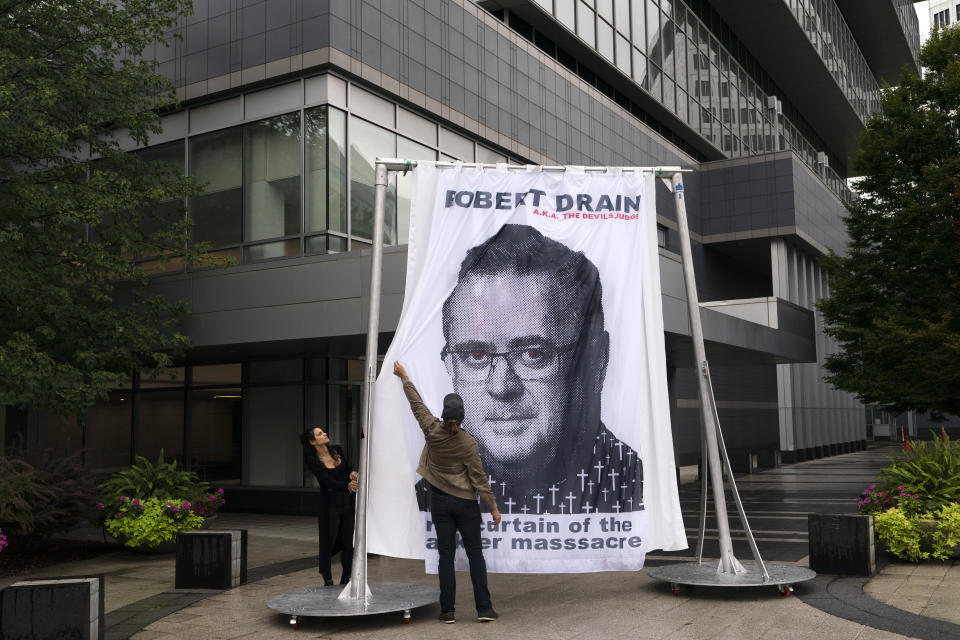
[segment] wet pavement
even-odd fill
[[[299,631],[292,628],[288,617],[270,610],[265,603],[277,595],[322,584],[315,565],[316,521],[311,517],[221,513],[215,527],[248,529],[248,584],[226,591],[175,591],[173,556],[144,556],[124,551],[0,580],[0,588],[18,580],[54,576],[104,574],[107,639],[196,638],[411,638],[482,637],[587,639],[600,638],[730,638],[815,639],[960,638],[960,602],[953,596],[960,581],[960,565],[954,562],[914,565],[882,559],[882,571],[871,579],[820,575],[813,581],[797,585],[795,597],[780,598],[774,587],[731,589],[691,587],[674,596],[668,584],[651,579],[645,571],[584,574],[490,574],[490,589],[501,620],[487,625],[475,621],[468,573],[458,573],[459,617],[454,627],[437,623],[438,604],[415,609],[407,625],[399,612],[352,618],[301,618]],[[807,513],[856,513],[856,496],[874,480],[897,447],[872,443],[868,450],[779,467],[735,478],[763,560],[807,567]],[[423,562],[371,556],[369,563],[370,582],[402,582],[435,586],[437,576],[424,574]],[[691,545],[695,543],[699,512],[699,484],[687,468],[682,476],[681,503]],[[752,558],[732,502],[727,501],[736,556],[746,561]],[[692,559],[692,550],[670,553],[650,552],[647,566]],[[715,523],[709,518],[704,557],[717,556]],[[97,532],[77,531],[79,537]]]

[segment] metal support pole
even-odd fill
[[[743,573],[743,568],[733,554],[717,438],[717,427],[709,382],[709,369],[705,354],[700,311],[691,252],[688,225],[686,214],[682,173],[676,171],[668,180],[674,194],[680,235],[682,260],[691,328],[691,334],[698,373],[698,385],[706,448],[706,467],[709,471],[716,514],[720,551],[718,573],[727,574]]]
[[[377,372],[380,302],[382,271],[383,237],[386,193],[390,170],[408,170],[416,166],[416,162],[393,159],[378,159],[375,166],[375,193],[368,319],[362,424],[362,441],[358,476],[359,480],[356,510],[354,544],[354,559],[350,582],[340,595],[340,599],[367,600],[369,595],[367,568],[366,531],[369,478],[369,459],[373,420],[373,392]]]

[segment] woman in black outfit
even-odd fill
[[[351,470],[341,447],[330,443],[329,435],[317,426],[303,433],[300,438],[304,451],[304,461],[315,476],[321,488],[318,515],[319,559],[319,571],[323,575],[325,586],[333,585],[331,570],[331,556],[339,551],[341,555],[342,573],[340,584],[349,583],[352,564],[355,511],[353,494],[357,491],[357,471]]]

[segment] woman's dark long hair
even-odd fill
[[[299,438],[303,448],[304,463],[307,464],[317,459],[316,452],[313,445],[310,441],[314,438],[314,431],[315,427],[312,427],[300,435]]]

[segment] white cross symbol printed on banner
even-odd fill
[[[605,431],[601,431],[600,435],[603,443],[607,442],[606,441],[606,433]]]
[[[631,450],[628,450],[627,454],[628,462],[628,463],[632,464],[632,458],[634,454],[635,453]]]
[[[512,508],[516,503],[511,499],[506,500],[504,503],[507,506],[508,510],[508,514],[512,514]]]
[[[576,474],[581,480],[581,491],[585,490],[584,489],[584,483],[585,479],[590,475],[586,473],[584,469],[583,470],[582,468],[580,473]]]
[[[538,514],[541,512],[540,505],[541,500],[545,497],[540,494],[537,494],[532,497],[536,500],[536,510]]]
[[[492,475],[490,475],[489,477],[488,475],[489,484],[492,486],[496,484],[496,483]]]
[[[605,488],[600,492],[603,494],[604,500],[605,502],[607,499],[607,495],[609,491],[609,490]]]
[[[561,502],[559,505],[560,513],[563,514],[565,513],[565,509],[564,511],[565,505]]]
[[[571,514],[573,511],[573,503],[575,499],[575,495],[571,492],[565,498],[569,503],[569,507]]]
[[[618,513],[620,512],[622,508],[620,503],[618,500],[613,506],[614,511]]]
[[[590,513],[592,509],[590,504],[589,502],[585,502],[582,507],[588,514]]]
[[[523,514],[527,514],[530,510],[525,503],[520,510]]]
[[[631,510],[633,509],[633,498],[632,496],[627,499],[627,500],[630,511]]]
[[[617,473],[615,469],[611,469],[608,474],[608,476],[612,478],[612,485],[610,486],[616,486],[616,478],[620,476],[621,475]]]
[[[619,459],[622,460],[623,458],[623,442],[618,440],[615,444],[615,445],[618,449],[619,453]]]
[[[559,488],[554,484],[548,489],[551,494],[551,505],[556,507],[556,495],[559,491]]]
[[[502,496],[505,496],[505,491],[506,483],[504,482],[500,482],[500,484],[502,488]]]
[[[593,487],[596,483],[595,484],[592,480],[587,483],[587,484],[588,485],[590,494],[592,494]]]
[[[604,467],[603,466],[599,461],[593,468],[597,470],[598,472],[598,478],[597,480],[598,484],[601,480],[601,477],[602,471]]]

